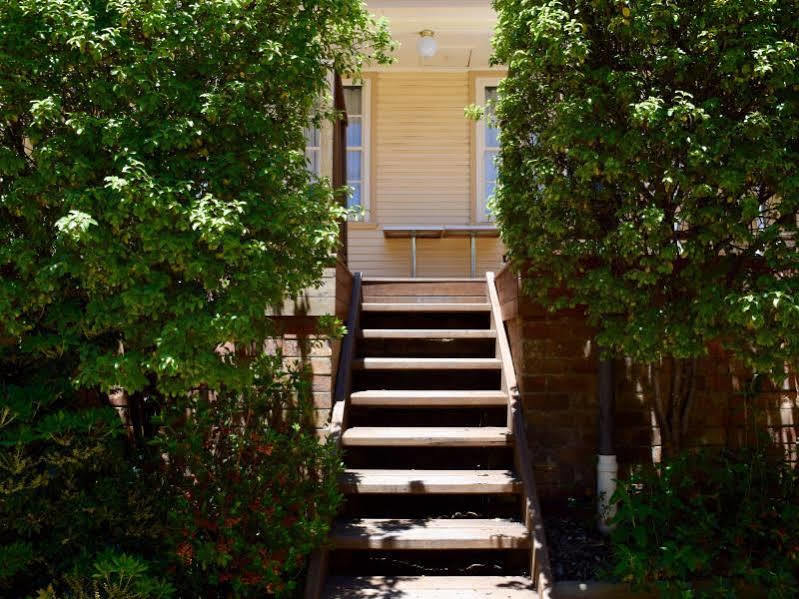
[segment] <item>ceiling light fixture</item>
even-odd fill
[[[438,45],[434,37],[434,31],[426,29],[418,33],[420,37],[417,43],[417,49],[419,54],[424,58],[431,58],[437,53]]]

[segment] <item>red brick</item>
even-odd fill
[[[555,392],[590,392],[595,390],[596,382],[595,377],[588,375],[569,374],[561,376],[552,376],[548,377],[548,390]]]
[[[536,393],[525,393],[523,396],[523,404],[527,410],[538,410],[547,411],[568,410],[570,407],[570,397],[566,394]]]

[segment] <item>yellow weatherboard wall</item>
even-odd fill
[[[474,76],[465,72],[383,72],[370,74],[372,99],[371,108],[371,223],[349,223],[349,270],[361,271],[370,276],[410,276],[409,239],[384,239],[380,226],[474,224],[473,171],[473,124],[464,117],[464,107],[474,101]],[[470,241],[463,238],[419,239],[417,243],[417,277],[467,277],[470,269]],[[478,277],[488,270],[498,270],[501,265],[502,247],[498,239],[477,239]]]

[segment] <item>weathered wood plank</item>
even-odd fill
[[[485,303],[485,295],[465,295],[461,296],[447,295],[414,295],[370,296],[364,296],[365,301],[372,303]]]
[[[420,302],[416,303],[410,302],[394,303],[384,302],[364,302],[362,306],[363,311],[372,312],[451,312],[459,313],[462,312],[488,312],[491,306],[487,303],[443,302]]]
[[[459,390],[449,391],[425,390],[369,390],[352,393],[351,398],[351,405],[379,407],[454,407],[477,406],[503,406],[507,404],[507,395],[500,391],[463,391]]]
[[[501,368],[502,361],[494,358],[406,358],[390,357],[388,358],[364,358],[353,361],[353,369],[358,370],[496,370]]]
[[[408,576],[386,577],[371,576],[373,577],[331,577],[324,594],[325,599],[351,599],[355,597],[371,598],[414,599],[535,599],[536,595],[532,588],[530,579],[521,577],[485,576]]]
[[[525,548],[529,546],[529,536],[523,523],[502,519],[370,519],[347,520],[335,524],[331,533],[331,541],[336,549],[402,549],[406,550],[497,549]]]
[[[399,470],[377,469],[350,469],[345,471],[341,479],[341,488],[344,493],[353,494],[361,493],[372,494],[513,494],[521,491],[521,482],[509,470]]]
[[[364,287],[364,297],[368,300],[374,297],[391,296],[477,296],[485,298],[485,283],[481,280],[469,280],[471,281],[439,282],[398,282],[366,283]]]
[[[343,446],[417,446],[474,447],[499,446],[510,446],[513,442],[512,433],[505,427],[354,427],[346,430],[342,436]]]
[[[488,329],[363,329],[360,337],[367,338],[392,339],[490,339],[496,337],[496,332]]]

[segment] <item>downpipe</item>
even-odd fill
[[[615,402],[613,362],[609,359],[601,359],[598,368],[599,429],[599,438],[597,472],[597,493],[598,527],[601,532],[606,535],[610,533],[613,527],[609,522],[616,516],[616,504],[610,502],[616,490],[618,475],[618,464],[613,442],[614,430]]]
[[[598,525],[600,532],[606,535],[612,531],[613,527],[609,522],[616,516],[616,504],[609,502],[616,490],[618,475],[618,467],[616,455],[598,455],[597,477],[598,517]]]

